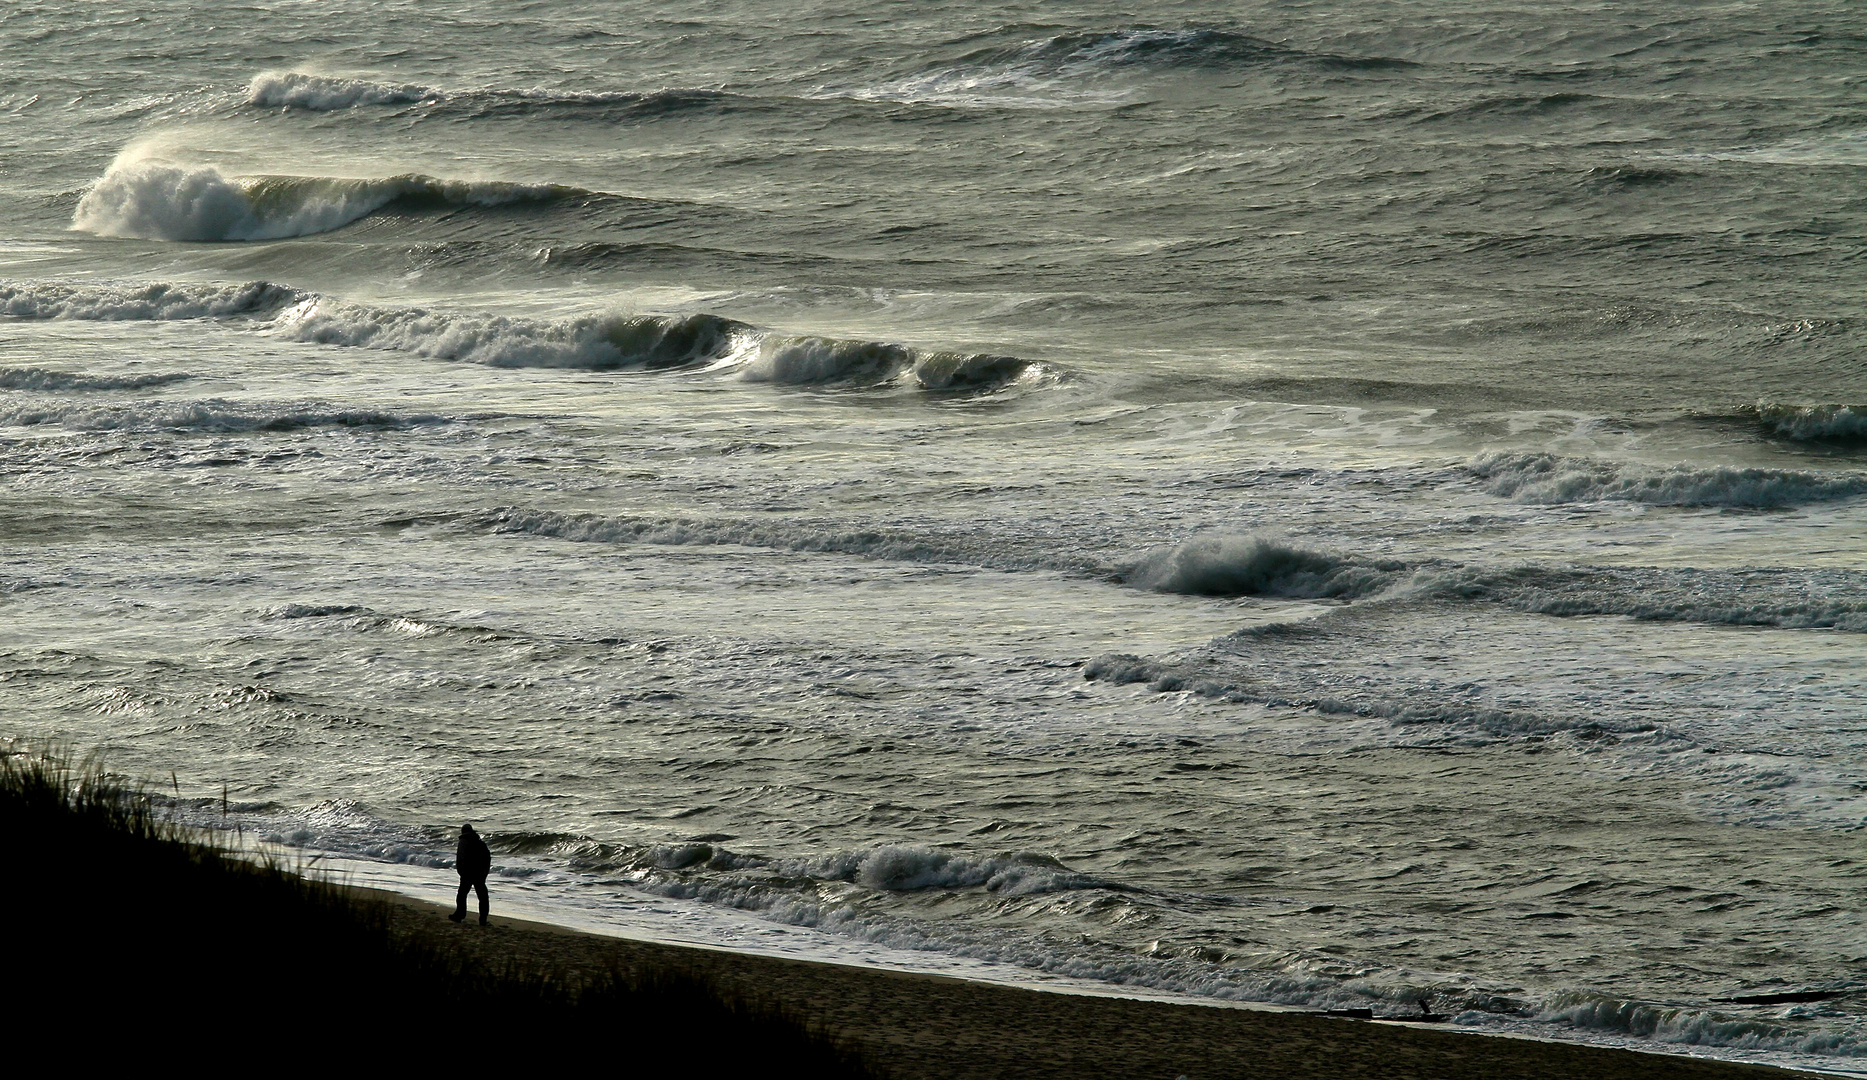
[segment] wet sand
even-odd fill
[[[896,1080],[1146,1080],[1311,1079],[1318,1080],[1504,1080],[1509,1077],[1553,1080],[1724,1080],[1807,1077],[1809,1073],[1426,1027],[1271,1011],[1031,990],[956,979],[613,938],[540,923],[495,917],[492,927],[448,924],[443,907],[395,894],[395,926],[408,934],[444,934],[490,964],[518,961],[548,965],[572,974],[622,970],[697,975],[756,1004],[776,1007],[856,1048],[877,1070]]]

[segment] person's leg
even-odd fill
[[[449,916],[450,920],[459,922],[465,919],[467,898],[471,884],[467,879],[463,878],[460,883],[457,895],[457,903],[456,910]],[[482,901],[482,910],[485,905]]]
[[[474,888],[477,893],[480,923],[484,925],[488,923],[488,909],[489,897],[487,885],[483,878],[474,883]],[[462,909],[464,914],[465,893],[464,886],[461,898]]]

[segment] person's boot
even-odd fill
[[[462,922],[465,917],[465,912],[463,908],[452,913],[448,916],[449,920],[458,923]]]

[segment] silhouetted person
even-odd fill
[[[477,891],[480,925],[488,924],[488,892],[486,881],[491,865],[491,851],[469,823],[462,827],[456,858],[456,866],[460,879],[456,909],[449,917],[452,921],[459,922],[465,919],[468,893],[470,889]]]

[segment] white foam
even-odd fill
[[[438,89],[411,83],[381,83],[362,79],[320,75],[288,71],[265,71],[255,76],[248,86],[248,102],[255,105],[325,111],[372,105],[418,103],[444,100],[446,95]]]

